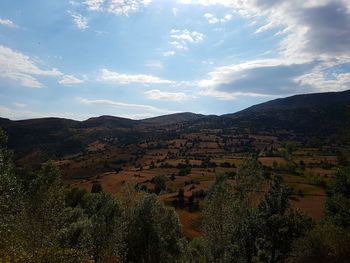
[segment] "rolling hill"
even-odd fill
[[[342,92],[320,93],[315,94],[299,95],[270,101],[250,107],[240,112],[218,116],[210,115],[208,116],[186,112],[167,115],[141,120],[134,120],[110,116],[102,116],[81,121],[57,118],[48,118],[13,121],[0,117],[0,127],[6,131],[9,137],[9,145],[15,152],[17,158],[23,158],[29,155],[40,156],[37,161],[41,161],[48,157],[54,158],[84,151],[89,144],[95,141],[101,141],[117,143],[121,145],[136,143],[151,138],[169,138],[190,132],[201,132],[205,128],[215,129],[236,128],[242,131],[247,129],[251,132],[263,132],[278,135],[282,134],[292,135],[300,140],[307,140],[311,137],[318,139],[336,142],[346,121],[346,114],[347,108],[350,103],[350,91]]]

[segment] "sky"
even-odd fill
[[[350,88],[350,0],[142,0],[61,0],[57,1],[39,0],[0,0],[0,116],[14,120],[47,117],[60,117],[78,120],[104,115],[110,115],[135,119],[140,119],[179,112],[189,112],[217,115],[236,112],[252,105],[273,99],[298,94],[346,90]]]

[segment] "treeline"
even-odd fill
[[[347,262],[349,258],[350,226],[349,206],[350,202],[350,170],[339,171],[326,205],[326,216],[323,222],[316,225],[305,215],[291,208],[289,204],[290,191],[278,177],[270,178],[256,160],[248,160],[238,168],[234,185],[224,176],[217,176],[216,181],[207,193],[203,210],[203,237],[189,241],[183,236],[178,218],[173,208],[166,207],[155,195],[139,191],[133,187],[126,187],[119,197],[115,198],[96,187],[92,193],[76,188],[65,193],[59,172],[52,162],[44,164],[38,173],[29,173],[17,172],[13,164],[11,152],[6,149],[6,136],[0,131],[0,258],[5,262],[130,262],[138,263],[177,262],[272,262]]]

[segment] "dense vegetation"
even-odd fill
[[[173,208],[168,208],[153,194],[146,193],[131,185],[126,185],[122,193],[116,198],[104,192],[100,185],[96,185],[91,193],[77,187],[65,192],[59,171],[51,161],[44,164],[38,173],[30,173],[15,169],[12,159],[12,154],[6,147],[7,139],[4,133],[0,133],[0,259],[15,262],[170,262],[340,262],[346,262],[350,256],[350,171],[346,166],[339,170],[330,189],[326,204],[324,220],[317,224],[304,214],[289,205],[290,191],[279,176],[270,176],[255,159],[248,159],[239,167],[235,176],[234,184],[224,175],[218,176],[206,196],[202,219],[203,237],[187,240],[182,233],[178,217]],[[158,193],[164,189],[164,178],[160,176],[154,179]]]

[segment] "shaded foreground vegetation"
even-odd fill
[[[347,262],[350,255],[350,170],[346,167],[339,169],[326,201],[325,216],[321,222],[316,224],[307,216],[289,205],[290,189],[284,185],[281,178],[267,173],[255,159],[248,159],[239,166],[233,182],[225,175],[217,176],[214,183],[209,190],[204,203],[202,224],[203,236],[189,241],[183,236],[178,217],[174,209],[166,207],[154,194],[147,193],[132,185],[126,185],[120,195],[113,197],[97,185],[91,193],[77,187],[65,192],[59,171],[52,162],[44,164],[39,173],[17,172],[14,166],[11,153],[6,147],[6,135],[0,132],[0,258],[7,262]],[[161,178],[157,178],[156,182],[160,192],[165,185]]]

